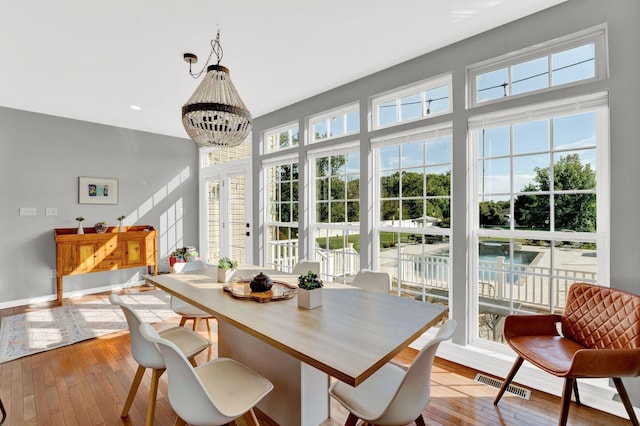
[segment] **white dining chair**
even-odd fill
[[[240,417],[249,425],[258,426],[258,421],[252,408],[263,399],[273,388],[272,383],[252,370],[237,361],[227,358],[217,358],[205,364],[194,368],[185,356],[174,343],[160,336],[156,330],[148,324],[141,324],[140,329],[141,336],[149,342],[157,345],[165,361],[168,375],[168,395],[170,404],[178,416],[175,425],[188,424],[194,426],[214,426],[226,424]]]
[[[329,389],[329,394],[348,410],[349,414],[345,426],[354,426],[359,419],[371,424],[380,426],[391,425],[404,425],[415,421],[416,425],[421,426],[425,425],[422,413],[430,398],[430,379],[432,367],[436,352],[440,343],[451,338],[457,324],[455,320],[449,320],[442,324],[435,337],[428,342],[419,352],[407,370],[391,362],[386,364],[357,387],[353,387],[337,380]]]
[[[199,323],[203,320],[205,321],[210,342],[212,340],[212,336],[210,320],[216,318],[208,313],[179,298],[172,295],[170,301],[170,306],[172,310],[181,316],[180,322],[180,326],[185,326],[187,321],[193,321],[192,327],[193,331],[197,331],[199,327]],[[184,273],[199,270],[206,269],[207,265],[202,261],[198,261],[186,262],[182,268],[180,273]]]
[[[297,275],[302,275],[306,274],[310,271],[315,274],[320,274],[320,262],[316,262],[307,260],[301,260],[292,268],[292,274]]]
[[[156,400],[159,379],[165,370],[165,362],[158,348],[153,344],[144,339],[140,333],[140,324],[145,324],[134,308],[123,301],[121,297],[113,293],[108,296],[111,303],[121,308],[126,318],[130,333],[130,339],[132,356],[139,365],[132,383],[125,403],[121,413],[121,417],[127,417],[132,404],[146,369],[151,367],[152,371],[151,387],[149,393],[146,420],[146,425],[150,426],[154,424]],[[165,339],[174,343],[181,353],[195,365],[195,356],[211,346],[211,342],[195,332],[184,327],[175,326],[161,331],[160,335]]]
[[[351,285],[368,290],[389,294],[391,290],[392,278],[390,274],[386,272],[377,272],[366,269],[361,269],[356,275]]]

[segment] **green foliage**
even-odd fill
[[[81,222],[85,220],[85,218],[81,216],[79,216],[75,218],[75,220]]]
[[[507,214],[509,214],[510,206],[508,201],[500,201],[496,202],[492,201],[486,201],[479,204],[480,227],[485,227],[504,226],[507,221]]]
[[[556,230],[570,230],[578,232],[596,232],[596,196],[592,193],[566,193],[556,195],[553,200],[555,221],[554,226]],[[596,187],[596,174],[589,164],[582,164],[578,154],[570,154],[560,158],[554,165],[553,172],[553,181],[554,191],[571,191],[592,189]],[[514,206],[515,220],[519,225],[529,229],[550,229],[550,198],[547,194],[537,195],[522,194],[515,199]],[[536,174],[533,182],[525,187],[522,191],[527,192],[550,191],[550,185],[549,168],[535,168]]]
[[[219,259],[218,264],[218,268],[221,269],[227,270],[228,269],[236,269],[238,265],[238,262],[227,257],[224,257]]]
[[[313,273],[312,271],[308,271],[307,274],[300,275],[298,278],[298,286],[303,289],[311,290],[323,287],[323,282],[318,275]]]

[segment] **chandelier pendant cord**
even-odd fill
[[[217,35],[215,40],[211,40],[211,50],[207,59],[203,67],[199,72],[195,73],[192,72],[192,63],[193,62],[189,61],[189,73],[194,79],[198,79],[206,70],[214,52],[217,58],[217,65],[220,65],[223,55],[223,51],[222,47],[220,43],[220,30],[218,30]]]

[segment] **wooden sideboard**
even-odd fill
[[[118,227],[109,227],[105,233],[97,233],[94,228],[84,228],[84,234],[77,234],[77,228],[63,228],[53,229],[56,243],[56,293],[57,301],[61,303],[63,296],[63,276],[115,270],[138,267],[153,267],[153,275],[157,274],[157,231],[151,226],[128,226],[120,233]]]

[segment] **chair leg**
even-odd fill
[[[628,394],[621,378],[613,378],[614,383],[625,408],[629,416],[630,420],[634,426],[640,426],[637,418],[632,404],[630,401]]]
[[[196,317],[194,318],[193,319],[192,331],[197,332],[199,328],[199,324],[201,319],[197,317]]]
[[[188,319],[187,317],[183,316],[182,316],[180,321],[179,326],[184,326],[184,325]]]
[[[123,418],[128,416],[129,410],[132,404],[146,369],[146,368],[141,365],[139,365],[132,383],[128,394],[127,399],[121,413],[121,417]]]
[[[524,361],[524,358],[518,356],[511,369],[508,375],[505,379],[499,391],[499,392],[494,401],[494,405],[497,405],[503,395],[513,379]]]
[[[422,414],[418,414],[420,415],[415,419],[416,426],[426,426]]]
[[[574,388],[575,378],[565,377],[565,383],[562,396],[561,409],[561,413],[558,425],[561,426],[566,426],[568,418],[568,416],[571,400],[571,396]]]
[[[176,419],[174,423],[174,426],[187,426],[187,424],[180,416],[176,416]]]
[[[574,382],[573,390],[576,402],[577,405],[580,406],[582,405],[580,399],[578,389],[578,385],[577,378]]]
[[[0,400],[0,411],[2,415],[2,419],[0,421],[0,425],[2,425],[5,421],[7,417],[7,414],[4,406],[1,399]]]
[[[153,369],[151,385],[149,393],[146,422],[146,426],[154,426],[155,411],[157,395],[158,385],[160,376],[164,373],[165,369]]]
[[[259,426],[259,423],[254,411],[253,408],[252,408],[243,415],[244,420],[248,426]]]
[[[357,417],[351,413],[349,413],[349,415],[345,423],[345,426],[354,426],[356,425],[358,420],[359,420],[358,417]]]
[[[205,319],[206,323],[207,330],[208,332],[209,340],[212,341],[212,334],[211,330],[210,319],[208,318]]]

